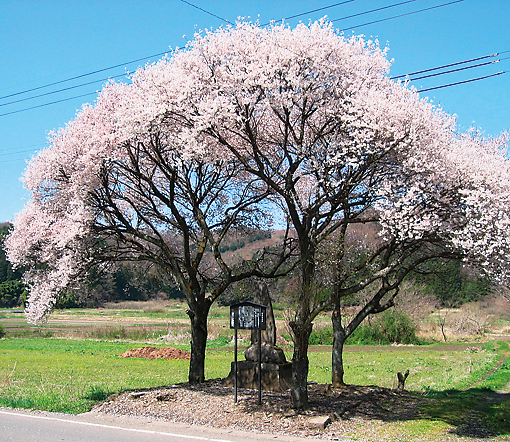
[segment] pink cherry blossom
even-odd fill
[[[202,239],[211,246],[216,261],[211,266],[230,277],[230,271],[217,249],[217,229],[273,211],[275,218],[290,219],[301,250],[302,289],[293,327],[311,332],[311,288],[317,246],[334,231],[349,223],[364,222],[370,216],[381,226],[381,236],[401,244],[433,238],[453,252],[478,263],[504,280],[508,275],[510,178],[506,136],[487,140],[475,133],[458,134],[454,119],[402,83],[390,80],[386,51],[376,43],[356,36],[346,38],[335,31],[331,24],[324,20],[291,28],[282,23],[263,28],[249,22],[197,34],[187,47],[137,71],[129,84],[108,82],[94,105],[84,107],[73,121],[50,137],[50,145],[29,163],[23,179],[33,198],[15,221],[14,229],[7,242],[10,260],[17,265],[38,265],[26,275],[31,289],[28,309],[30,321],[40,321],[51,309],[59,292],[84,270],[93,256],[86,247],[89,234],[111,234],[122,253],[147,257],[170,269],[185,289],[191,287],[165,238],[181,216],[199,231],[209,230]],[[203,168],[211,172],[207,183],[215,192],[198,192],[195,186]],[[177,195],[169,191],[176,182],[188,185],[190,192]],[[303,363],[308,336],[303,335],[297,363]],[[211,214],[215,230],[204,224],[205,213]],[[192,205],[188,194],[200,195],[201,204]],[[127,229],[120,234],[112,233],[120,225]],[[157,243],[163,245],[157,254],[152,247]]]

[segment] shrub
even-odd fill
[[[346,344],[371,345],[390,344],[394,343],[407,344],[418,344],[419,340],[416,337],[416,327],[409,317],[403,312],[389,311],[376,315],[374,320],[359,326],[347,340]],[[309,340],[309,345],[333,345],[333,329],[332,325],[315,327],[312,331]]]
[[[385,342],[383,343],[394,343],[411,344],[416,342],[416,327],[410,318],[404,312],[390,311],[385,311],[378,319],[377,324],[381,337]]]
[[[348,344],[373,344],[371,345],[396,343],[405,344],[415,344],[419,342],[416,336],[416,327],[412,321],[405,313],[391,310],[388,310],[383,313],[377,315],[373,321],[360,326],[348,339]]]
[[[4,329],[2,325],[0,325],[0,338],[4,338],[6,335],[5,329]]]
[[[311,333],[309,339],[309,345],[333,345],[333,328],[330,324],[325,326],[322,326],[314,328]]]

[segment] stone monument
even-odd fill
[[[267,285],[264,283],[260,283],[256,294],[254,298],[254,303],[266,305],[266,329],[261,331],[261,378],[262,389],[268,391],[280,391],[289,389],[292,385],[292,364],[287,362],[283,350],[276,345],[276,328],[272,305]],[[258,330],[252,330],[251,335],[251,345],[245,351],[245,361],[240,361],[237,363],[238,377],[238,388],[258,389]],[[235,363],[232,362],[230,374],[223,381],[224,386],[234,386]]]

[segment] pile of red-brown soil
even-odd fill
[[[173,359],[190,360],[190,353],[186,351],[170,347],[164,347],[160,348],[152,347],[142,347],[144,348],[132,349],[128,350],[118,357],[130,357],[152,359],[164,359],[168,360]]]

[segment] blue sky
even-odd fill
[[[184,46],[197,30],[225,25],[223,19],[233,22],[239,17],[266,23],[343,2],[339,0],[245,0],[231,1],[188,0],[194,5],[208,12],[201,11],[182,0],[90,0],[84,1],[60,0],[0,0],[0,157],[0,222],[12,220],[29,198],[20,181],[28,159],[46,146],[48,132],[63,126],[72,119],[84,102],[94,102],[95,95],[107,78],[134,71],[136,67],[159,58],[154,56],[171,48]],[[480,63],[501,59],[498,63],[415,81],[414,85],[418,90],[490,75],[510,69],[510,2],[506,0],[461,0],[443,7],[435,7],[456,0],[412,0],[401,5],[362,15],[357,14],[401,3],[406,0],[345,0],[343,4],[288,20],[290,25],[317,19],[326,15],[347,35],[362,34],[370,38],[378,38],[381,45],[390,47],[389,58],[395,59],[390,74],[395,76],[501,52],[499,56],[475,62]],[[510,128],[510,73],[483,80],[422,93],[450,114],[457,114],[461,130],[474,125],[492,137]],[[117,65],[120,67],[25,93],[21,92]],[[36,98],[31,97],[90,82],[95,83]]]

